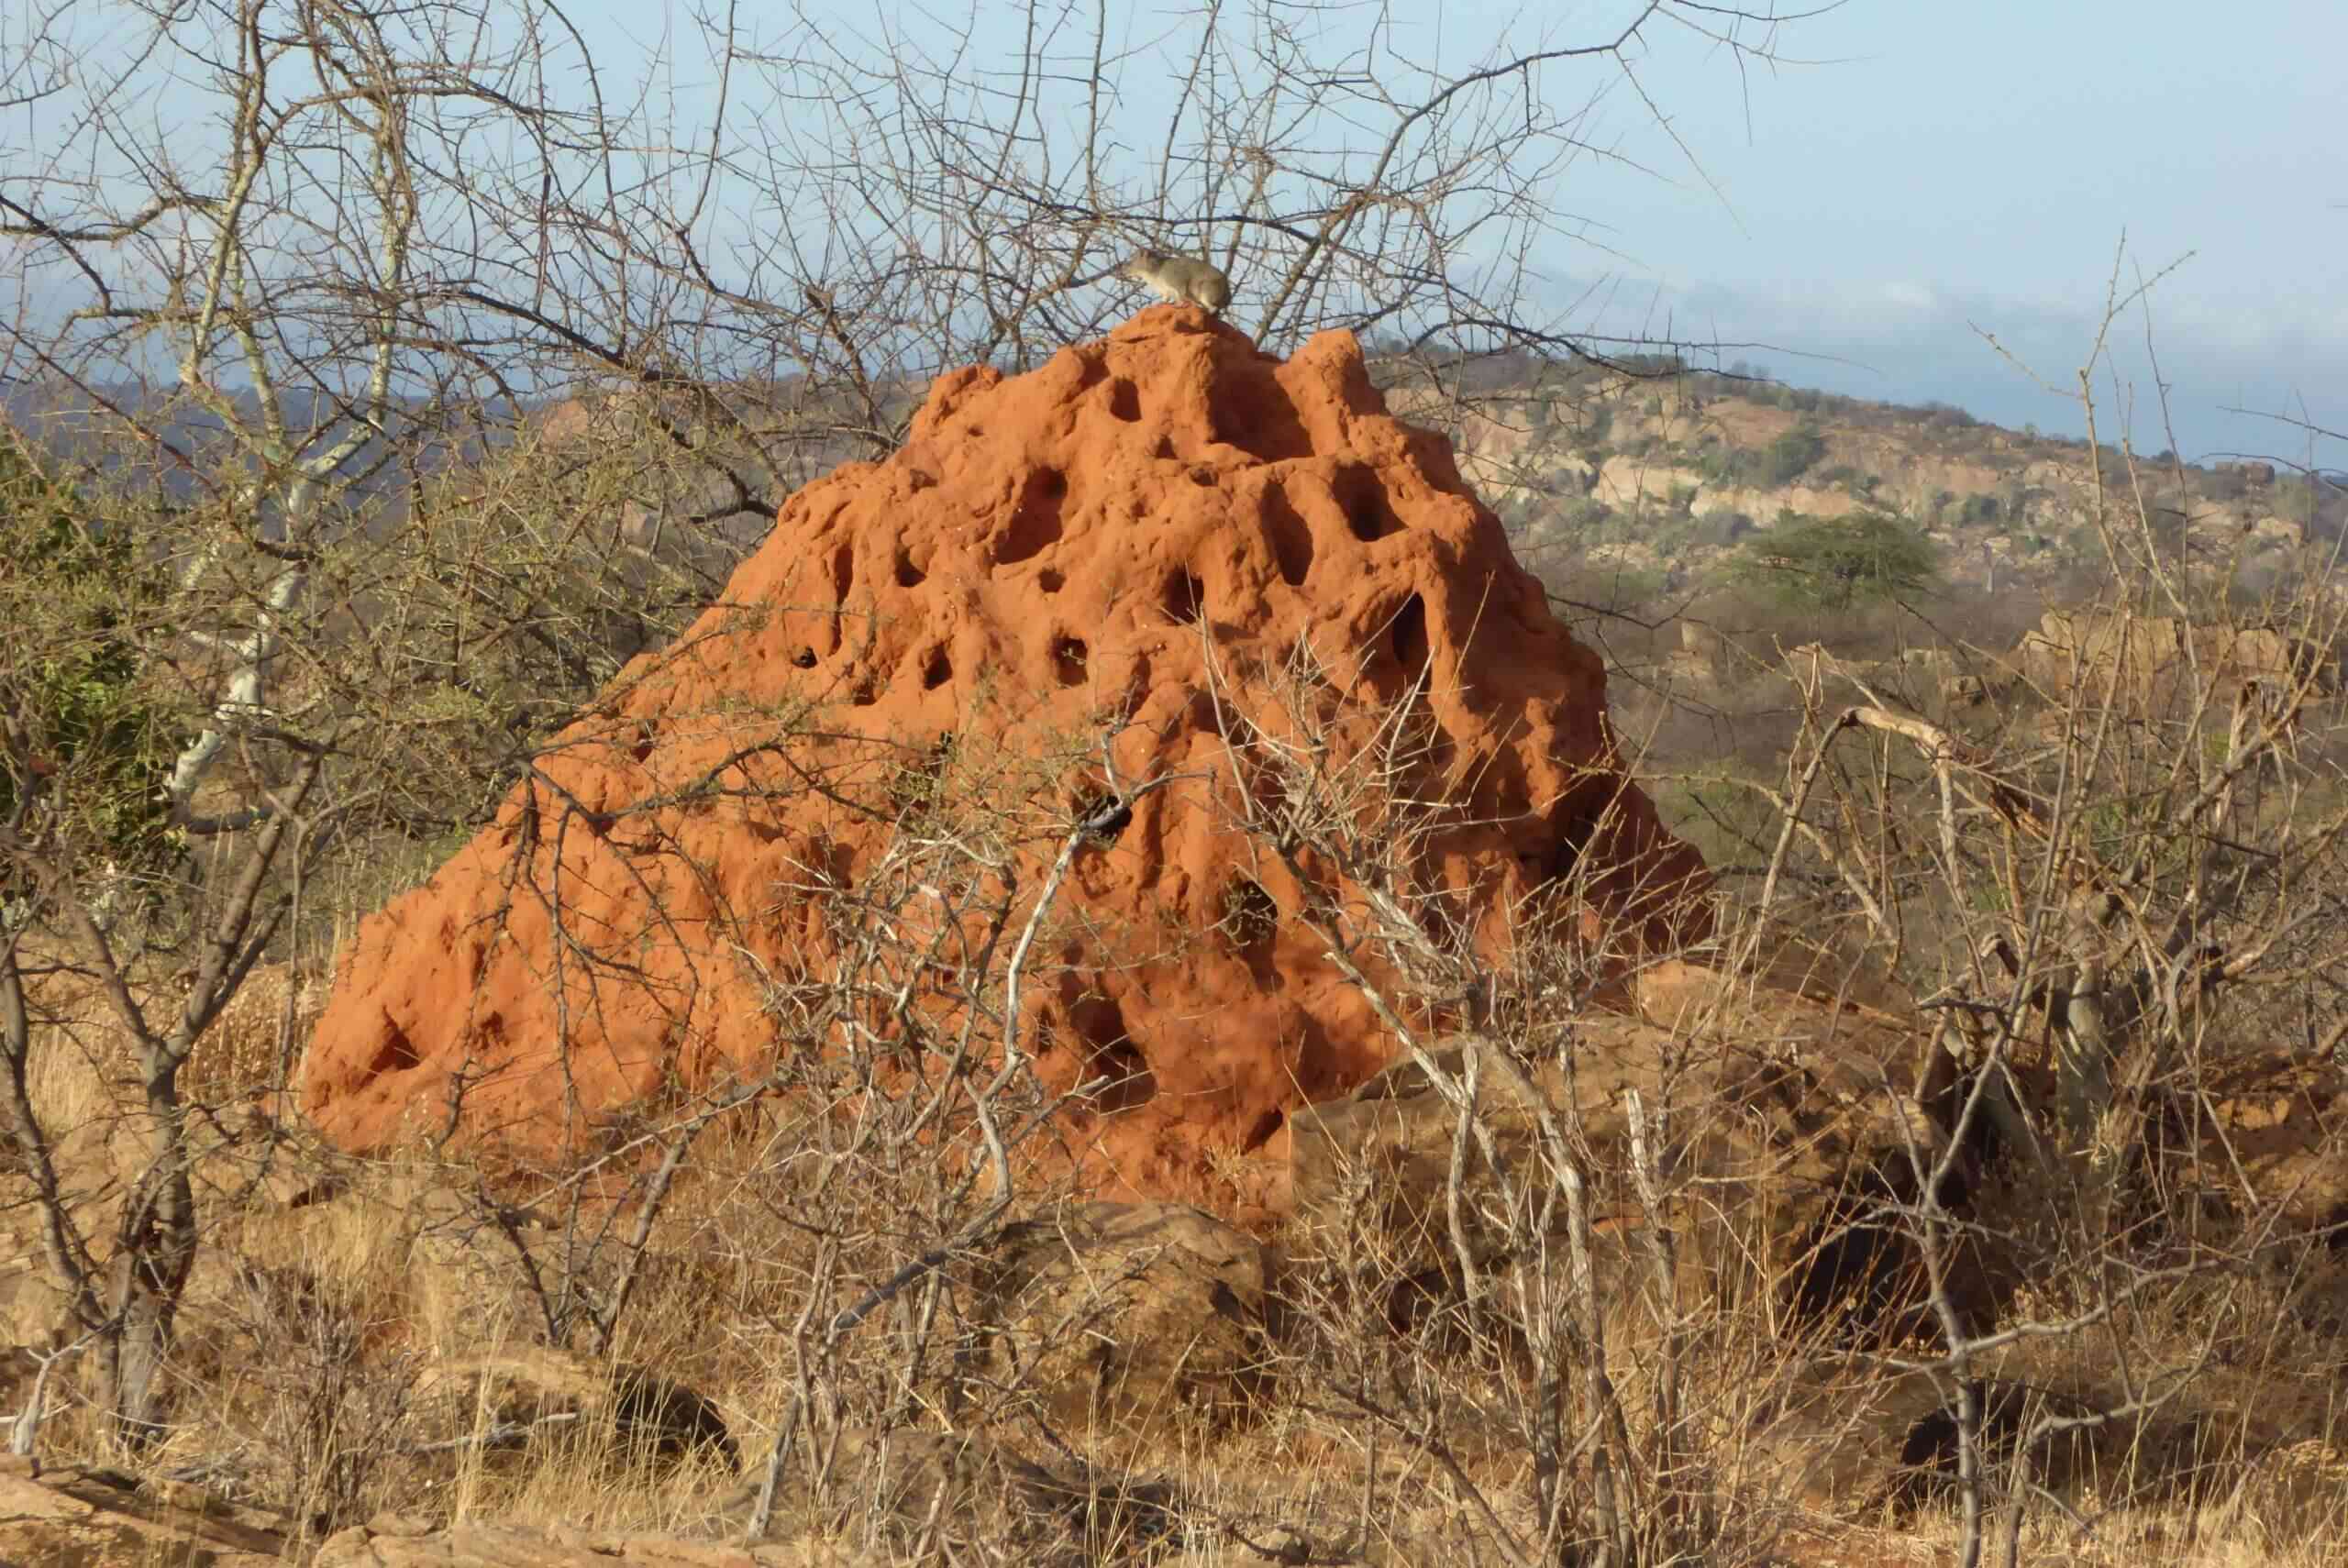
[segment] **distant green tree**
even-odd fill
[[[1933,591],[1938,586],[1938,553],[1929,539],[1898,518],[1864,513],[1832,519],[1787,512],[1773,529],[1747,539],[1733,567],[1733,576],[1793,604],[1840,610],[1868,602],[1908,599]]]
[[[1771,486],[1789,485],[1823,457],[1827,447],[1822,436],[1814,427],[1801,425],[1780,436],[1769,447],[1763,472],[1764,482]]]
[[[172,588],[168,571],[144,558],[126,527],[105,528],[90,516],[74,492],[42,472],[19,446],[0,431],[0,621],[10,632],[0,643],[0,831],[24,840],[66,838],[93,870],[111,860],[116,872],[133,876],[178,862],[185,848],[164,792],[176,748],[161,705],[145,679],[154,649],[169,632],[159,621]],[[0,904],[29,892],[0,865]]]

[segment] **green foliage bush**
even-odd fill
[[[146,679],[153,651],[172,635],[161,620],[173,587],[169,572],[145,556],[127,526],[104,527],[72,491],[42,473],[22,451],[0,436],[0,621],[10,632],[0,643],[0,823],[27,836],[64,834],[92,860],[110,859],[126,874],[156,870],[177,862],[186,851],[164,792],[176,750],[165,707]],[[0,896],[21,896],[22,890],[0,885]]]
[[[1840,610],[1877,602],[1909,600],[1935,591],[1938,585],[1937,552],[1928,538],[1900,520],[1877,513],[1855,513],[1835,519],[1788,512],[1782,514],[1774,529],[1747,540],[1733,568],[1732,578],[1790,604]]]
[[[1802,425],[1779,436],[1769,447],[1762,471],[1763,482],[1773,487],[1790,484],[1813,466],[1825,454],[1826,445],[1822,436],[1813,426]]]

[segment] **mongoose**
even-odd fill
[[[1143,283],[1157,295],[1168,301],[1188,301],[1200,304],[1217,317],[1227,304],[1233,293],[1226,274],[1208,262],[1168,255],[1157,250],[1143,250],[1117,269],[1117,275]]]

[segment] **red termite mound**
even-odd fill
[[[1438,436],[1390,417],[1350,333],[1323,333],[1284,363],[1191,307],[1163,305],[1015,379],[981,368],[942,376],[893,458],[847,465],[790,499],[770,538],[675,647],[637,659],[540,759],[491,826],[423,886],[362,922],[303,1066],[303,1108],[332,1140],[361,1150],[441,1127],[546,1146],[641,1103],[770,1062],[783,1032],[768,1006],[772,977],[823,975],[837,955],[836,900],[906,829],[928,775],[955,756],[1029,761],[1043,788],[1002,803],[993,826],[1024,897],[1033,898],[1080,802],[1097,801],[1105,734],[1122,779],[1186,776],[1140,800],[1129,826],[1080,852],[1054,908],[1050,950],[1028,977],[1024,1027],[1048,1082],[1119,1081],[1076,1129],[1105,1185],[1158,1196],[1214,1197],[1208,1156],[1262,1146],[1292,1108],[1341,1092],[1387,1064],[1394,1043],[1296,914],[1300,888],[1235,818],[1268,776],[1239,716],[1293,735],[1302,690],[1335,772],[1403,698],[1425,745],[1412,787],[1456,807],[1419,861],[1490,953],[1528,911],[1576,898],[1568,928],[1652,942],[1700,919],[1701,865],[1617,771],[1599,657],[1569,638]]]

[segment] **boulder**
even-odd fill
[[[1958,1479],[1958,1412],[1954,1385],[1918,1371],[1888,1372],[1867,1360],[1822,1354],[1805,1359],[1785,1371],[1769,1411],[1756,1421],[1764,1434],[1752,1461],[1775,1495],[1792,1496],[1821,1514],[1890,1511],[1906,1515],[1928,1501],[1947,1501]],[[2059,1494],[2112,1481],[2124,1461],[2090,1424],[2040,1434],[2037,1425],[2047,1418],[2093,1420],[2094,1402],[2016,1377],[1993,1375],[1973,1378],[1971,1389],[1986,1464],[2003,1467],[2026,1452],[2033,1482]]]
[[[2319,690],[2338,689],[2338,651],[2283,630],[2218,624],[2192,624],[2175,617],[2051,611],[2018,644],[2012,660],[2021,674],[2048,697],[2059,700],[2077,685],[2092,695],[2112,685],[2122,697],[2140,701],[2170,700],[2188,690],[2193,680],[2287,682],[2309,678]]]
[[[1897,1017],[1759,987],[1734,987],[1693,966],[1666,964],[1641,982],[1645,1018],[1587,1015],[1536,1054],[1482,1036],[1453,1037],[1430,1054],[1454,1081],[1479,1053],[1479,1113],[1501,1164],[1521,1183],[1541,1180],[1539,1113],[1548,1111],[1580,1165],[1594,1230],[1620,1232],[1607,1250],[1613,1258],[1650,1218],[1634,1185],[1629,1095],[1635,1090],[1649,1114],[1669,1106],[1667,1140],[1650,1143],[1667,1220],[1678,1231],[1683,1303],[1744,1299],[1756,1282],[1810,1318],[1852,1314],[1872,1324],[1918,1326],[1922,1301],[1917,1262],[1902,1237],[1866,1220],[1873,1204],[1917,1193],[1910,1147],[1929,1166],[1944,1147],[1933,1106],[1919,1101],[1917,1033]],[[1459,1274],[1449,1196],[1457,1112],[1418,1065],[1405,1060],[1339,1099],[1311,1106],[1291,1120],[1291,1178],[1298,1263],[1344,1261],[1387,1290],[1398,1309],[1450,1292]],[[1523,1261],[1511,1247],[1532,1240],[1499,1212],[1492,1167],[1470,1147],[1459,1207],[1470,1263],[1501,1271]],[[1977,1263],[1955,1271],[1959,1311],[1977,1325],[1991,1320],[2001,1289]],[[1515,1061],[1521,1080],[1502,1066],[1501,1052]]]
[[[43,1470],[27,1456],[0,1456],[0,1563],[23,1564],[205,1563],[211,1568],[268,1568],[281,1562],[291,1535],[284,1517],[265,1510],[232,1504],[189,1486],[159,1482],[143,1486],[117,1471],[68,1467]]]
[[[348,947],[301,1073],[302,1107],[332,1141],[359,1152],[442,1131],[545,1150],[588,1142],[637,1106],[773,1066],[781,1032],[767,1006],[781,981],[827,975],[845,949],[836,915],[913,814],[963,786],[993,790],[1006,880],[1032,896],[1078,811],[1101,800],[1105,736],[1121,779],[1183,776],[1135,802],[1118,836],[1078,854],[1054,911],[1066,919],[1022,1024],[1048,1083],[1111,1085],[1069,1112],[1071,1146],[1130,1193],[1231,1199],[1228,1156],[1262,1146],[1292,1108],[1346,1090],[1388,1061],[1391,1037],[1294,915],[1303,895],[1271,855],[1248,856],[1235,828],[1237,713],[1286,734],[1302,700],[1338,767],[1373,744],[1381,714],[1418,687],[1431,758],[1411,786],[1459,807],[1426,854],[1489,955],[1544,908],[1627,950],[1700,931],[1702,867],[1622,775],[1599,656],[1573,641],[1438,437],[1390,416],[1350,333],[1319,334],[1284,362],[1197,312],[1167,305],[1013,378],[980,367],[940,377],[893,458],[847,465],[789,499],[771,537],[673,647],[640,657],[536,761],[492,823],[424,885],[364,920]]]
[[[798,1549],[814,1550],[814,1541],[868,1543],[841,1564],[892,1562],[917,1541],[935,1553],[942,1539],[947,1561],[962,1558],[964,1546],[978,1546],[1010,1562],[1109,1564],[1157,1562],[1189,1533],[1190,1507],[1180,1487],[1056,1452],[1050,1464],[1037,1463],[982,1432],[918,1427],[876,1428],[849,1424],[815,1441],[822,1452],[820,1494],[810,1491],[807,1466],[786,1466],[772,1520],[787,1520],[806,1533]],[[723,1500],[717,1510],[736,1540],[746,1527],[764,1480],[762,1474]]]
[[[1262,1243],[1200,1209],[1166,1203],[1128,1204],[1102,1200],[1012,1226],[990,1258],[982,1287],[981,1320],[992,1331],[988,1354],[995,1385],[1033,1389],[1059,1430],[1071,1434],[1113,1429],[1125,1438],[1140,1438],[1176,1418],[1218,1419],[1242,1413],[1268,1378],[1267,1306],[1272,1282],[1269,1258]]]

